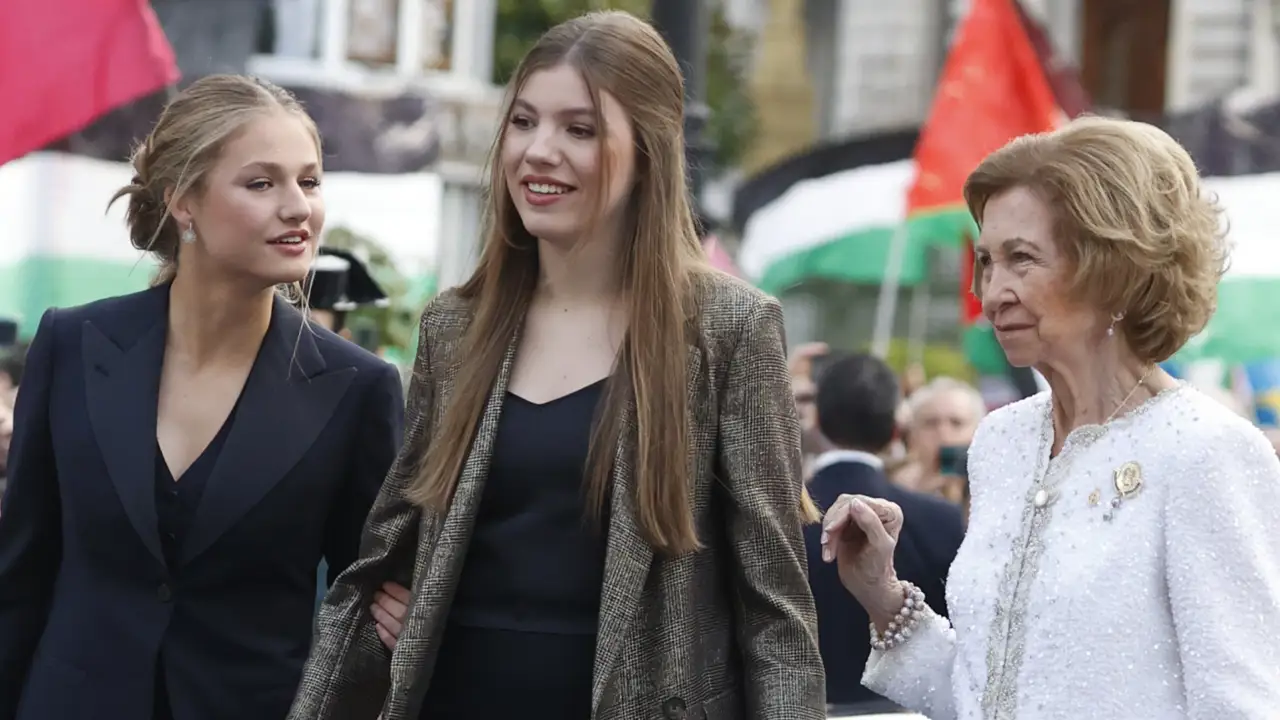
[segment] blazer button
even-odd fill
[[[685,720],[687,707],[685,701],[681,698],[677,697],[673,697],[663,702],[662,709],[664,716],[667,720]]]
[[[157,589],[157,599],[163,603],[169,603],[172,599],[172,591],[168,584],[160,584]]]

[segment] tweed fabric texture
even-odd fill
[[[825,719],[825,688],[800,520],[800,430],[790,386],[781,309],[777,301],[726,275],[709,272],[698,281],[699,329],[689,347],[690,495],[702,549],[675,557],[656,556],[636,525],[634,493],[635,408],[630,402],[624,411],[622,436],[615,453],[609,530],[593,680],[594,719],[631,720],[646,718],[813,720]],[[458,348],[471,316],[468,304],[450,292],[435,299],[423,313],[419,348],[409,392],[406,443],[368,519],[359,559],[339,577],[321,608],[316,638],[290,718],[299,720],[415,720],[431,674],[477,512],[517,343],[512,337],[447,513],[424,512],[403,499],[408,482],[448,403],[462,361]],[[410,586],[414,597],[394,654],[378,640],[369,609],[376,588],[393,578]]]

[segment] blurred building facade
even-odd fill
[[[753,29],[759,39],[749,82],[760,122],[758,140],[744,163],[745,186],[765,175],[783,176],[766,195],[780,198],[790,184],[840,169],[841,158],[817,159],[809,165],[826,167],[826,171],[801,173],[785,166],[795,158],[831,147],[845,154],[860,137],[880,145],[892,144],[888,136],[909,135],[925,120],[951,37],[970,0],[726,0],[735,23]],[[1022,7],[1044,28],[1058,53],[1057,61],[1075,66],[1096,110],[1153,120],[1225,100],[1238,106],[1274,100],[1280,92],[1280,25],[1277,14],[1280,0],[1021,0]],[[800,342],[817,337],[866,338],[877,295],[874,287],[836,287],[817,280],[784,295],[790,340]],[[955,332],[959,291],[959,252],[942,254],[928,262],[934,300],[918,288],[904,289],[898,304],[897,337],[923,335],[938,341]],[[734,225],[741,231],[748,219],[735,207]]]
[[[439,159],[428,169],[444,179],[441,218],[422,217],[422,223],[438,223],[442,246],[438,250],[437,282],[443,287],[460,282],[472,268],[480,221],[483,171],[497,117],[501,91],[492,84],[496,0],[268,0],[278,32],[247,61],[246,70],[293,86],[315,86],[384,95],[423,94],[436,105],[419,123],[398,129],[406,143],[423,134],[433,134],[441,145]]]
[[[496,0],[153,0],[154,7],[176,52],[186,78],[216,72],[248,72],[295,90],[359,97],[369,102],[355,112],[380,112],[377,102],[411,98],[425,102],[426,110],[378,135],[375,150],[379,155],[417,157],[410,149],[433,148],[428,166],[396,170],[433,172],[444,180],[441,217],[423,217],[421,222],[438,224],[442,246],[438,250],[437,280],[443,287],[460,281],[472,267],[481,208],[481,182],[502,92],[492,84]]]
[[[733,18],[756,29],[761,39],[755,75],[776,78],[762,84],[757,104],[767,109],[774,94],[794,104],[797,93],[811,95],[808,126],[794,130],[796,143],[918,125],[925,118],[950,37],[970,0],[895,0],[891,2],[863,2],[859,0],[724,0],[735,8]],[[1079,66],[1084,84],[1099,106],[1143,117],[1188,110],[1249,86],[1264,92],[1278,92],[1280,29],[1276,0],[1021,0],[1023,7],[1044,25],[1065,62]]]

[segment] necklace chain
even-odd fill
[[[1146,380],[1154,370],[1154,367],[1147,369],[1135,385],[1125,397],[1122,401],[1108,417],[1104,422],[1103,425],[1110,423],[1120,412],[1134,395],[1144,384]]]

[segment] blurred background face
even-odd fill
[[[826,448],[827,444],[818,427],[816,400],[817,385],[815,375],[821,360],[829,355],[829,347],[824,343],[807,343],[795,348],[790,354],[788,362],[793,394],[802,429],[802,451],[808,454],[820,453]]]
[[[1013,188],[990,199],[983,212],[981,232],[975,250],[981,274],[983,310],[1011,364],[1016,367],[1035,366],[1101,341],[1110,322],[1098,310],[1072,300],[1068,292],[1071,269],[1054,236],[1054,217],[1051,207],[1027,188]]]
[[[971,441],[980,419],[971,396],[961,390],[938,390],[916,407],[912,417],[909,437],[911,453],[931,468],[936,468],[940,449],[944,447],[967,446]]]
[[[803,436],[802,440],[807,452],[815,451],[816,446],[813,441],[818,432],[817,425],[816,396],[816,383],[807,375],[793,377],[792,383],[794,396],[801,424]]]
[[[634,181],[634,137],[629,118],[619,101],[606,91],[599,92],[604,128],[597,127],[592,96],[579,71],[566,64],[531,73],[514,100],[502,140],[501,159],[507,187],[527,232],[538,238],[558,244],[572,245],[597,226],[610,229],[617,228]]]
[[[321,165],[317,144],[306,125],[298,117],[282,112],[266,113],[251,121],[230,141],[190,202],[179,201],[173,212],[181,230],[193,224],[199,240],[180,249],[180,267],[197,264],[201,270],[250,279],[263,287],[302,281],[311,267],[324,221],[324,206],[320,191]]]

